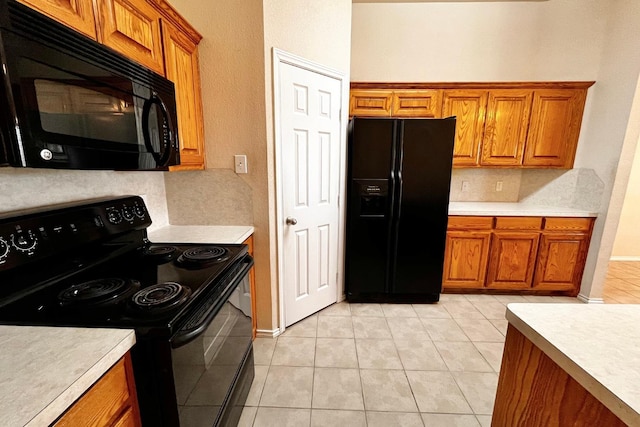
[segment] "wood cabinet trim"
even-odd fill
[[[164,0],[145,0],[154,6],[161,14],[163,19],[168,21],[175,26],[195,44],[199,44],[203,37],[195,28],[190,25],[188,21],[179,14],[173,6]]]
[[[580,89],[587,89],[596,83],[593,81],[556,81],[532,82],[350,82],[350,89],[382,89],[391,90],[414,89],[482,89],[486,90],[495,89],[552,89],[557,88]]]
[[[251,298],[252,312],[252,338],[255,339],[257,332],[257,318],[256,295],[255,272],[255,267],[252,267],[249,273],[250,277]],[[246,239],[243,243],[248,245],[248,251],[249,255],[254,256],[254,241],[253,234]]]

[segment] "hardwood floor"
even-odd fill
[[[614,261],[610,261],[603,294],[603,298],[606,303],[640,304],[640,262]]]

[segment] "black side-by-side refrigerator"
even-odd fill
[[[350,121],[348,164],[346,256],[346,294],[349,302],[437,302],[441,292],[455,128],[455,117],[443,119],[354,118]]]

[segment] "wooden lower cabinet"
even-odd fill
[[[59,427],[93,426],[98,427],[141,427],[141,423],[133,373],[130,354],[128,353],[106,373],[52,425]]]
[[[255,280],[255,267],[252,267],[249,273],[250,281],[251,294],[252,314],[252,336],[255,340],[256,337],[257,329],[256,291]],[[251,235],[242,243],[248,245],[248,252],[253,258],[254,252],[254,248],[253,235]]]
[[[627,425],[533,343],[510,324],[507,333],[494,406],[491,425],[495,427],[518,426],[595,426],[622,427]]]
[[[512,217],[455,217],[449,218],[443,276],[443,292],[523,293],[527,294],[576,296],[579,291],[593,225],[593,218]]]

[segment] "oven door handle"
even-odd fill
[[[249,273],[254,264],[254,259],[250,256],[246,256],[242,262],[244,265],[234,277],[231,281],[231,283],[222,293],[210,307],[206,308],[202,314],[200,312],[188,319],[186,325],[181,328],[171,339],[171,344],[172,348],[178,348],[188,343],[197,337],[207,329],[220,309],[226,302],[242,281]],[[195,321],[196,325],[191,327]]]

